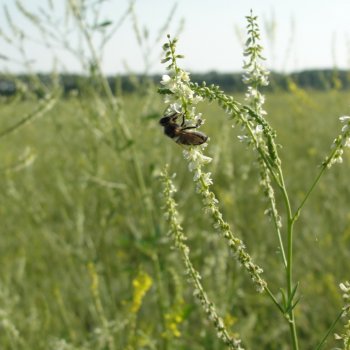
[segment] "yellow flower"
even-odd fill
[[[142,304],[142,301],[144,297],[147,292],[151,287],[153,282],[151,277],[146,273],[142,271],[140,271],[137,276],[136,276],[132,282],[133,288],[134,288],[133,297],[132,303],[130,309],[131,312],[136,314],[139,310]]]

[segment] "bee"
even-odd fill
[[[160,125],[164,127],[164,134],[173,139],[177,143],[183,145],[200,145],[206,142],[208,138],[208,136],[201,132],[197,131],[193,131],[190,129],[196,129],[201,125],[202,121],[198,120],[197,124],[193,126],[186,126],[185,121],[185,115],[182,113],[175,112],[167,116],[162,117],[159,121]],[[177,119],[182,115],[182,123],[180,124],[177,123]]]

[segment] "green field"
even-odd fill
[[[177,199],[193,262],[202,275],[205,288],[232,332],[240,335],[247,349],[288,349],[289,335],[287,326],[266,295],[257,295],[250,281],[228,251],[224,242],[213,232],[210,221],[203,213],[200,197],[195,193],[192,177],[183,158],[181,147],[164,135],[158,121],[165,108],[154,87],[148,94],[134,94],[121,97],[117,113],[112,114],[106,101],[95,96],[73,96],[60,100],[49,112],[1,138],[0,241],[0,348],[17,350],[62,349],[211,349],[225,349],[194,297],[186,278],[181,257],[172,247],[163,213],[162,188],[159,175],[165,164],[169,162],[171,173],[176,172]],[[300,282],[299,290],[300,302],[295,309],[301,349],[313,349],[343,306],[338,284],[349,278],[350,245],[350,189],[349,184],[350,152],[344,156],[344,164],[335,166],[325,173],[295,227],[294,280]],[[240,133],[239,127],[233,128],[227,116],[213,104],[200,104],[199,108],[207,122],[201,129],[211,138],[206,152],[214,161],[207,167],[214,179],[213,191],[217,194],[225,218],[244,241],[254,260],[264,268],[264,276],[275,293],[285,281],[276,236],[264,211],[267,205],[261,192],[258,172],[254,156],[237,138]],[[267,118],[276,130],[285,177],[293,206],[298,204],[315,177],[331,143],[340,130],[339,116],[350,114],[350,92],[333,91],[324,92],[272,93],[266,96]],[[17,123],[39,104],[34,98],[22,101],[11,98],[1,100],[1,131]],[[129,129],[131,142],[124,143],[121,130],[124,125]],[[331,348],[335,344],[331,335],[325,348]],[[341,332],[341,322],[335,330]],[[240,102],[244,96],[235,96]],[[27,148],[27,158],[22,159]]]

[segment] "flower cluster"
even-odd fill
[[[243,76],[243,82],[248,85],[247,92],[245,98],[259,115],[265,115],[266,113],[262,107],[265,101],[265,97],[259,92],[259,87],[268,85],[269,83],[268,77],[269,73],[267,69],[259,62],[264,59],[262,52],[263,48],[260,44],[260,32],[257,23],[257,17],[252,15],[251,11],[251,15],[246,17],[248,22],[247,31],[248,29],[249,36],[246,42],[246,48],[243,55],[248,58],[244,63],[243,68],[245,69],[245,73]]]
[[[343,125],[341,132],[333,142],[331,146],[332,151],[330,155],[325,160],[322,165],[328,168],[329,168],[334,164],[343,162],[343,158],[342,158],[344,150],[344,148],[350,148],[350,116],[343,116],[339,118],[340,121]]]
[[[174,312],[170,312],[165,314],[166,332],[164,332],[163,336],[169,338],[174,337],[178,338],[182,335],[178,328],[178,325],[182,323],[183,321],[183,317],[181,314]]]
[[[258,159],[260,167],[260,175],[261,179],[260,184],[262,187],[265,195],[270,204],[269,208],[265,210],[265,214],[269,215],[275,225],[284,262],[285,260],[280,230],[282,223],[281,218],[277,210],[274,190],[272,186],[270,173],[276,165],[280,164],[274,141],[275,134],[265,119],[267,113],[263,108],[265,101],[265,97],[258,89],[269,84],[268,77],[269,73],[260,62],[264,59],[262,55],[263,48],[260,44],[260,34],[259,27],[257,23],[257,17],[252,14],[247,17],[248,23],[248,37],[244,54],[247,59],[244,64],[245,73],[243,77],[243,82],[248,85],[245,98],[252,111],[247,110],[246,117],[247,127],[245,128],[246,134],[239,137],[240,141],[249,144],[253,144],[258,151]]]
[[[260,62],[265,59],[262,55],[263,48],[260,44],[260,34],[257,17],[252,14],[247,17],[248,23],[247,29],[248,31],[248,37],[244,54],[246,58],[244,65],[245,72],[243,76],[243,82],[248,85],[245,99],[249,107],[243,107],[243,115],[241,118],[243,127],[244,135],[239,137],[241,141],[253,146],[258,151],[259,157],[265,163],[268,168],[275,167],[280,164],[274,140],[276,134],[269,125],[265,119],[266,112],[263,108],[265,101],[265,97],[258,89],[269,84],[268,78],[269,72]]]
[[[194,94],[194,93],[188,84],[190,80],[189,73],[183,70],[179,69],[178,70],[177,74],[173,74],[171,76],[167,75],[163,75],[160,83],[172,93],[165,96],[164,102],[168,104],[175,103],[179,100],[186,101],[190,104],[196,104],[204,99],[199,96]],[[171,72],[175,73],[175,71]]]
[[[346,281],[345,283],[340,283],[339,287],[343,293],[342,297],[344,301],[345,305],[342,310],[343,310],[342,316],[347,318],[347,322],[344,327],[345,328],[345,332],[343,334],[339,335],[340,334],[335,334],[335,338],[338,340],[342,340],[344,345],[343,349],[346,350],[350,349],[350,282]]]
[[[346,307],[347,308],[349,308],[350,304],[350,282],[346,281],[345,283],[340,283],[339,288],[345,293],[342,296],[344,301],[348,304]]]
[[[142,302],[147,292],[151,287],[153,283],[152,278],[146,273],[142,271],[140,271],[137,276],[133,279],[132,284],[134,289],[132,303],[130,307],[131,312],[136,314],[139,310],[141,308]]]
[[[193,266],[189,256],[189,248],[185,243],[186,239],[179,221],[179,215],[176,209],[177,205],[173,197],[176,190],[166,168],[161,174],[162,181],[163,181],[165,204],[165,214],[170,226],[170,234],[175,246],[181,252],[186,269],[186,273],[194,287],[193,295],[198,299],[209,319],[214,325],[217,331],[218,338],[222,340],[231,350],[244,350],[241,346],[241,340],[231,337],[225,327],[223,320],[218,315],[214,304],[209,299],[201,283],[201,276],[197,270]]]
[[[200,118],[200,116],[196,116],[194,107],[191,107],[204,99],[200,96],[195,94],[193,90],[190,87],[190,80],[189,73],[178,67],[177,63],[177,59],[184,57],[181,55],[177,55],[175,51],[177,39],[171,40],[169,35],[168,38],[169,42],[163,45],[164,57],[161,63],[171,62],[167,67],[170,75],[162,75],[161,84],[165,87],[159,90],[159,92],[165,95],[164,102],[169,105],[167,112],[182,112],[186,114],[186,118],[190,120],[195,120]]]
[[[196,185],[196,192],[201,194],[203,201],[205,211],[210,214],[214,222],[214,228],[221,233],[227,240],[237,259],[248,271],[259,292],[265,291],[266,283],[260,276],[262,269],[253,263],[251,258],[247,252],[244,245],[241,240],[234,236],[228,224],[223,220],[222,215],[219,209],[218,202],[213,192],[209,191],[209,186],[213,183],[210,173],[202,171],[202,166],[210,162],[211,158],[204,155],[202,152],[206,144],[200,146],[192,147],[183,151],[184,157],[189,163],[189,170],[194,173],[194,181]],[[177,64],[177,58],[183,57],[175,54],[175,45],[176,41],[169,41],[169,43],[164,45],[165,55],[163,62],[171,62],[167,68],[172,72],[172,76],[164,75],[161,83],[167,89],[163,91],[166,95],[165,102],[170,104],[167,110],[170,112],[174,111],[177,112],[180,110],[190,119],[198,119],[200,116],[193,105],[203,99],[198,95],[193,93],[190,87],[188,74],[179,68]]]
[[[227,241],[230,248],[239,262],[248,272],[258,291],[263,292],[266,286],[266,282],[260,276],[263,271],[260,267],[254,264],[250,256],[246,251],[245,246],[241,240],[234,235],[228,223],[224,221],[222,214],[219,208],[219,203],[214,193],[210,189],[210,185],[212,184],[211,173],[202,171],[202,166],[211,161],[211,158],[205,156],[197,149],[191,148],[191,149],[183,151],[185,157],[189,163],[189,170],[194,173],[193,179],[196,184],[196,192],[201,195],[205,212],[212,216],[214,230],[215,228]]]

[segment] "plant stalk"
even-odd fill
[[[291,305],[293,304],[291,300],[293,292],[293,240],[294,218],[291,207],[282,172],[282,170],[279,166],[279,177],[281,181],[281,187],[286,209],[288,219],[287,234],[287,260],[286,273],[287,295]],[[287,317],[288,316],[290,332],[292,342],[293,350],[299,350],[297,332],[295,320],[294,309],[292,306],[288,311]]]

